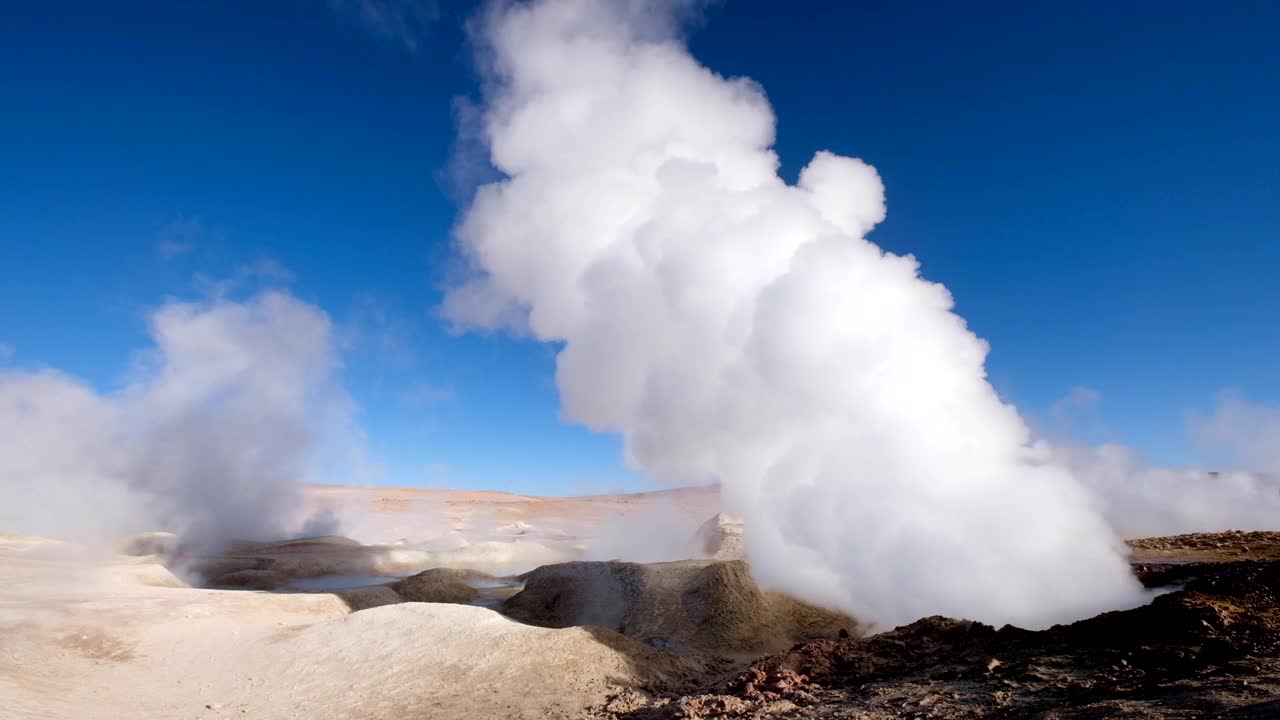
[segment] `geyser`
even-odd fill
[[[232,539],[279,539],[296,531],[301,520],[298,482],[311,477],[311,464],[321,446],[333,452],[348,440],[350,403],[335,375],[339,364],[330,320],[323,311],[281,291],[267,291],[241,302],[222,298],[164,304],[148,317],[154,347],[136,357],[132,379],[117,391],[104,395],[81,381],[52,370],[0,372],[0,529],[78,540],[107,540],[125,533],[160,529],[177,532],[186,546],[209,551]],[[321,519],[306,522],[309,535],[334,531]]]
[[[479,132],[502,179],[479,188],[456,236],[475,273],[451,291],[444,309],[460,326],[512,329],[561,344],[556,376],[567,418],[622,435],[629,461],[647,474],[675,483],[719,481],[729,510],[745,517],[752,570],[761,583],[886,626],[933,614],[1036,627],[1142,602],[1120,542],[1086,491],[1065,467],[1042,457],[1015,409],[1002,402],[985,379],[986,344],[967,329],[945,288],[922,278],[915,258],[886,253],[864,237],[885,215],[883,187],[875,170],[862,161],[823,151],[814,156],[793,186],[777,175],[773,114],[761,88],[749,80],[723,78],[697,63],[673,32],[673,3],[547,0],[494,6],[476,28],[487,84]]]

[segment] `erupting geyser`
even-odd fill
[[[310,466],[347,448],[351,403],[336,377],[339,366],[330,318],[322,310],[281,291],[266,291],[240,302],[221,297],[194,302],[170,301],[148,315],[153,347],[135,357],[130,383],[106,395],[76,378],[54,371],[0,371],[0,531],[30,533],[83,541],[108,550],[121,534],[152,530],[174,531],[187,548],[211,552],[234,540],[277,539],[299,533],[311,535],[333,532],[332,518],[320,514],[304,520],[298,482],[313,477]]]
[[[1034,449],[1026,425],[985,380],[986,346],[953,311],[949,291],[920,277],[915,258],[886,253],[864,237],[885,215],[883,187],[875,169],[857,159],[820,151],[791,186],[777,176],[773,114],[761,88],[747,79],[725,79],[700,65],[677,38],[672,3],[547,0],[527,5],[501,5],[486,16],[477,33],[488,82],[480,132],[503,179],[480,188],[456,235],[476,273],[450,293],[445,310],[461,326],[508,327],[561,344],[556,375],[567,418],[624,436],[629,461],[652,476],[679,483],[719,481],[728,509],[745,517],[753,573],[764,584],[886,626],[934,614],[1036,627],[1142,602],[1119,539],[1071,472]]]

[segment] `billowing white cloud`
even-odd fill
[[[325,312],[282,291],[266,291],[242,301],[217,298],[194,302],[169,302],[149,315],[149,328],[155,346],[137,354],[127,385],[105,394],[74,378],[53,370],[0,372],[0,529],[87,540],[158,528],[177,532],[190,544],[209,548],[233,539],[278,538],[301,526],[298,483],[313,477],[312,461],[349,444],[358,455],[360,439],[351,420],[352,404],[338,381],[339,359],[334,350],[331,322]]]
[[[1047,461],[1015,409],[1001,402],[985,378],[986,344],[967,329],[945,287],[922,279],[915,258],[886,253],[863,236],[886,216],[883,188],[875,169],[857,159],[820,151],[791,186],[777,176],[774,116],[761,88],[747,79],[721,77],[698,63],[660,20],[671,3],[546,0],[495,8],[481,28],[482,64],[489,72],[481,129],[493,166],[507,178],[480,188],[456,235],[475,272],[446,299],[445,312],[462,326],[511,327],[561,346],[556,377],[567,418],[624,437],[629,462],[652,476],[676,483],[719,481],[730,510],[745,516],[752,569],[761,582],[885,625],[936,613],[1037,627],[1143,601],[1129,570],[1122,545],[1086,488],[1060,463]]]
[[[1063,428],[1059,436],[1037,443],[1054,462],[1069,468],[1075,477],[1092,493],[1107,520],[1123,537],[1129,538],[1197,532],[1275,529],[1280,521],[1280,476],[1275,474],[1280,448],[1280,410],[1248,403],[1231,393],[1220,395],[1211,414],[1190,414],[1189,431],[1200,444],[1219,451],[1226,465],[1214,463],[1203,467],[1163,467],[1151,465],[1136,449],[1121,444],[1102,422],[1101,394],[1090,388],[1077,388],[1052,406],[1051,414]],[[1082,435],[1089,435],[1089,446],[1078,442]]]
[[[1132,538],[1198,532],[1214,532],[1232,529],[1245,530],[1275,530],[1280,514],[1280,485],[1273,476],[1240,470],[1212,471],[1192,467],[1176,468],[1151,466],[1135,450],[1116,443],[1092,447],[1057,445],[1051,451],[1054,461],[1068,467],[1076,478],[1096,497],[1098,506],[1112,527],[1125,538]]]

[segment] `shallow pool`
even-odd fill
[[[396,582],[404,578],[397,576],[386,576],[354,574],[350,575],[330,575],[307,578],[295,578],[281,589],[308,592],[324,592],[357,588]]]

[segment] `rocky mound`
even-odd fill
[[[745,550],[742,539],[744,526],[741,519],[718,512],[701,526],[696,533],[697,539],[706,556],[719,560],[741,560],[745,558]]]
[[[207,584],[228,573],[244,570],[269,570],[297,579],[355,575],[378,576],[407,576],[433,567],[479,568],[503,575],[562,560],[564,556],[545,545],[535,542],[490,541],[465,544],[452,550],[432,550],[403,546],[363,545],[346,537],[329,536],[271,543],[238,543],[221,554],[190,553],[178,552],[163,559],[166,565],[193,584]]]
[[[481,592],[472,584],[478,581],[497,581],[494,577],[478,571],[446,568],[436,568],[424,571],[390,586],[408,601],[467,604],[477,599]]]
[[[288,578],[305,578],[332,575],[357,574],[377,572],[379,561],[385,550],[377,547],[364,546],[350,539],[334,536],[324,536],[282,542],[264,543],[240,542],[220,554],[186,553],[181,548],[166,557],[165,563],[178,574],[194,584],[206,584],[214,586],[242,586],[233,578],[227,582],[227,576],[242,571],[269,571]]]
[[[290,582],[290,577],[284,574],[270,570],[256,569],[243,569],[217,575],[208,581],[209,586],[217,588],[230,588],[250,590],[275,590],[283,587]]]
[[[526,587],[503,604],[502,613],[525,623],[547,627],[595,626],[610,629],[645,642],[656,648],[678,652],[692,650],[735,656],[756,654],[786,647],[806,638],[835,637],[843,630],[854,630],[855,622],[848,617],[803,604],[779,594],[760,591],[743,561],[686,561],[646,564],[611,561],[607,562],[571,562],[541,567],[521,577]]]
[[[255,542],[241,542],[236,544],[230,549],[229,554],[274,554],[303,553],[332,550],[336,548],[360,548],[364,547],[360,542],[342,536],[326,535],[265,543]]]
[[[348,608],[352,612],[401,603],[407,600],[389,586],[372,586],[337,590],[333,592]]]
[[[133,535],[126,538],[122,543],[120,549],[121,554],[133,556],[161,555],[165,556],[173,554],[178,550],[178,537],[172,533],[164,532],[148,532]]]
[[[1074,717],[1091,718],[1280,717],[1276,696],[1280,691],[1280,563],[1244,562],[1205,569],[1182,589],[1158,597],[1147,607],[1112,613],[1039,632],[933,617],[865,639],[823,640],[801,644],[781,654],[759,660],[739,674],[698,694],[662,699],[614,717],[641,718],[763,717],[780,713],[797,718],[855,718],[926,717],[965,718]]]

